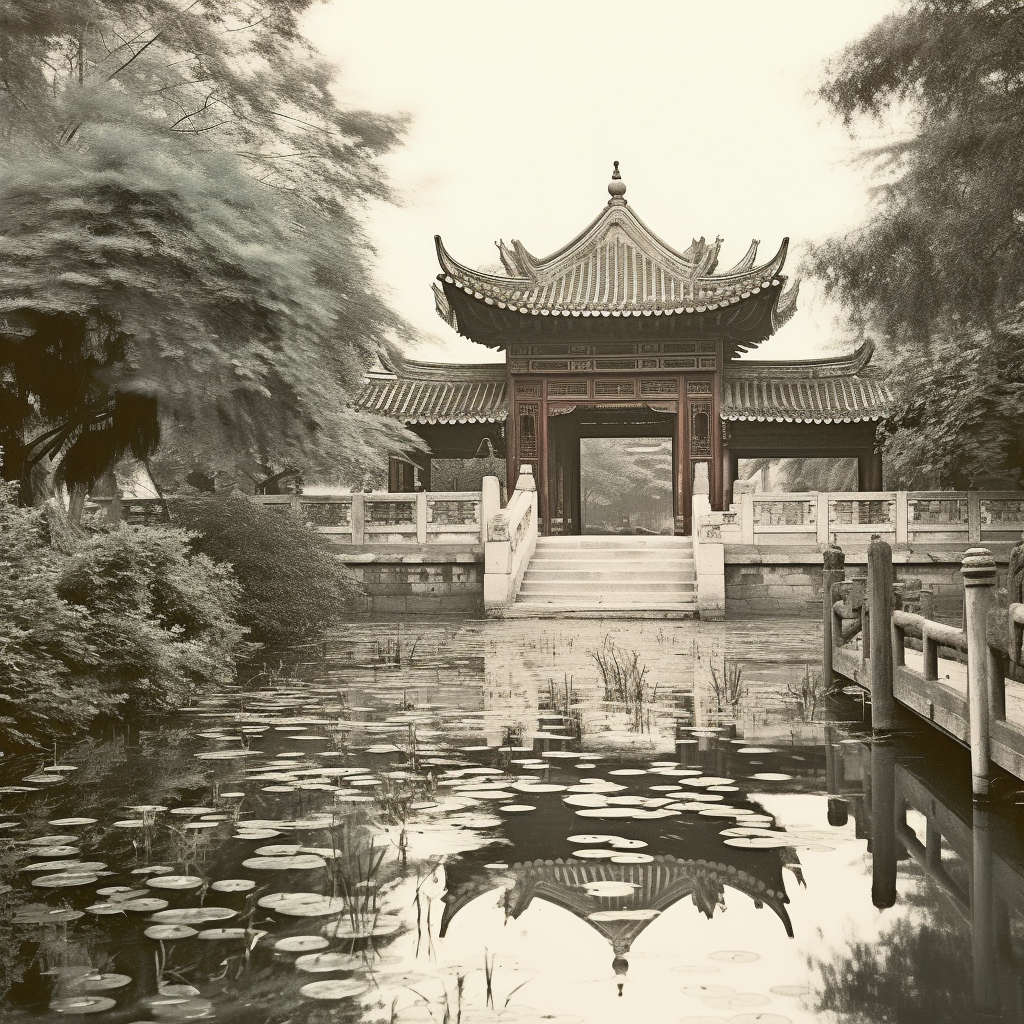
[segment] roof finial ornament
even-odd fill
[[[611,181],[608,186],[608,191],[611,197],[607,205],[622,206],[626,205],[626,200],[623,198],[626,191],[626,185],[621,179],[619,168],[619,160],[613,162],[614,167]]]

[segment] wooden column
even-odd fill
[[[994,900],[992,836],[993,827],[987,810],[975,806],[973,813],[972,844],[971,908],[974,1010],[980,1014],[997,1016],[1000,1009],[997,934]]]
[[[993,601],[996,581],[996,565],[989,551],[983,548],[972,548],[966,552],[962,563],[961,572],[964,580],[965,618],[964,630],[967,642],[969,725],[972,774],[972,789],[975,800],[988,797],[991,771],[990,738],[990,699],[988,675],[989,663],[987,631],[987,617]]]
[[[537,482],[538,492],[538,504],[539,514],[542,519],[542,535],[549,536],[551,532],[551,492],[549,474],[549,438],[547,408],[547,402],[543,400],[539,404],[539,417],[536,425],[537,435],[539,471],[539,478]]]
[[[858,491],[881,491],[883,487],[882,453],[875,452],[873,448],[863,451],[858,457]]]
[[[891,630],[893,603],[893,579],[892,548],[874,534],[868,548],[868,599],[870,635],[865,641],[866,652],[870,657],[870,664],[873,730],[888,731],[895,728],[895,701],[893,691],[893,660]]]
[[[881,909],[892,907],[897,899],[896,885],[898,856],[896,834],[895,767],[895,752],[888,738],[874,737],[871,748],[871,810],[872,902],[875,907]]]
[[[689,453],[686,447],[687,432],[686,427],[687,404],[686,399],[686,379],[681,376],[678,380],[678,405],[673,440],[673,470],[674,476],[673,499],[673,515],[675,519],[675,533],[684,532],[689,535],[689,522],[691,510],[686,507],[689,491],[685,478],[689,471]]]

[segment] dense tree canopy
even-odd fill
[[[902,8],[836,57],[827,69],[820,95],[855,135],[883,127],[890,141],[866,151],[863,157],[876,185],[866,221],[858,230],[818,246],[811,267],[883,343],[901,402],[886,445],[889,461],[903,482],[965,485],[989,478],[1019,480],[1024,468],[1024,436],[1018,412],[1024,386],[1024,191],[1024,3],[1007,0],[905,0]]]
[[[299,19],[311,0],[0,0],[0,442],[6,449],[5,473],[30,485],[33,466],[56,465],[69,485],[89,485],[122,454],[151,455],[163,430],[187,456],[212,468],[240,459],[279,469],[297,462],[315,471],[358,472],[395,444],[397,427],[353,411],[348,404],[366,364],[400,325],[374,290],[369,263],[372,253],[360,227],[360,204],[389,194],[377,159],[398,141],[401,122],[339,107],[331,96],[332,70],[299,33]]]

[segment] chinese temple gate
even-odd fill
[[[861,489],[881,489],[881,463],[874,449],[875,430],[890,397],[868,368],[870,345],[844,358],[793,362],[737,360],[776,332],[796,311],[797,285],[788,288],[784,269],[788,238],[768,261],[759,263],[756,240],[736,266],[719,272],[720,237],[711,244],[702,238],[680,252],[656,236],[628,205],[616,162],[606,207],[574,240],[546,258],[533,257],[519,241],[497,244],[506,275],[483,273],[458,263],[435,237],[441,271],[434,289],[438,314],[465,338],[505,353],[506,364],[444,365],[407,362],[370,378],[359,404],[402,419],[425,438],[433,451],[471,452],[486,441],[506,456],[510,489],[520,465],[530,463],[538,484],[542,532],[580,533],[580,439],[591,437],[651,437],[671,440],[673,508],[677,533],[689,533],[692,490],[707,483],[713,509],[728,506],[741,457],[857,457]],[[392,471],[392,488],[411,486],[412,474]]]

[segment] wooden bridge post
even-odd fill
[[[975,806],[972,824],[972,870],[970,896],[972,935],[974,1008],[980,1014],[997,1015],[1000,1010],[997,943],[993,880],[992,825],[988,810]]]
[[[823,612],[822,623],[822,683],[827,689],[831,686],[834,676],[833,663],[834,637],[833,584],[845,580],[845,555],[838,545],[832,544],[827,547],[823,554],[822,597]]]
[[[973,793],[975,800],[988,797],[991,772],[990,745],[990,698],[988,674],[989,662],[987,631],[987,616],[992,604],[996,581],[996,565],[989,550],[982,548],[972,548],[965,553],[961,569],[965,590],[965,615],[964,632],[967,644],[967,659],[969,722]]]
[[[872,709],[872,727],[874,731],[892,731],[895,727],[895,700],[893,690],[893,658],[891,629],[894,575],[891,546],[874,534],[868,548],[868,596],[870,635],[865,642],[870,659],[870,682]]]
[[[896,828],[895,766],[896,752],[889,737],[876,737],[872,740],[870,757],[871,769],[871,810],[872,904],[880,910],[894,906],[897,898],[896,888],[898,859]]]

